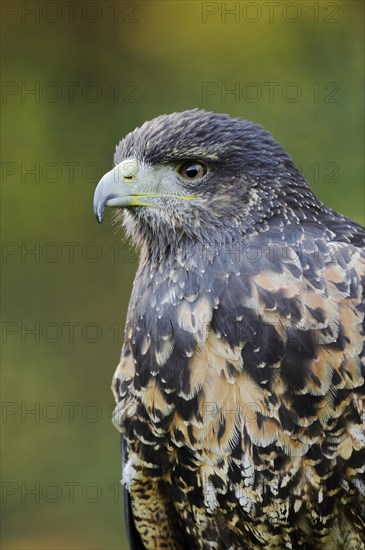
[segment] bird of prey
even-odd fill
[[[245,120],[195,109],[158,117],[129,133],[115,149],[114,168],[101,179],[95,191],[94,208],[99,223],[105,206],[114,207],[115,225],[122,227],[140,250],[140,261],[131,296],[121,357],[113,382],[116,405],[114,422],[122,437],[124,499],[128,536],[131,549],[277,549],[365,549],[365,530],[365,389],[364,319],[365,229],[325,206],[315,196],[291,158],[264,128]]]

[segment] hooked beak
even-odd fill
[[[127,159],[118,164],[110,171],[104,175],[98,184],[95,191],[93,204],[95,215],[99,223],[101,223],[105,206],[118,208],[144,206],[160,208],[158,204],[149,203],[146,199],[153,197],[173,198],[186,201],[198,198],[194,195],[179,195],[172,193],[167,193],[147,192],[143,189],[142,180],[146,178],[140,174],[139,165],[136,159]]]
[[[122,207],[139,206],[143,204],[137,200],[140,196],[136,191],[136,186],[138,182],[138,162],[132,159],[123,161],[103,176],[97,186],[95,191],[93,204],[94,208],[94,212],[98,222],[101,223],[105,206],[114,207]]]

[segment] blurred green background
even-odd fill
[[[3,275],[2,298],[2,549],[7,550],[49,549],[108,550],[126,548],[118,483],[120,476],[119,438],[110,421],[113,401],[109,386],[119,355],[127,305],[138,257],[107,224],[97,225],[92,210],[93,191],[101,174],[110,169],[115,145],[127,132],[153,116],[196,106],[253,120],[267,127],[298,162],[317,194],[325,203],[364,224],[363,151],[363,2],[346,0],[333,2],[132,2],[2,2],[2,271]]]

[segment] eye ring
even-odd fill
[[[191,181],[195,181],[201,179],[207,172],[207,166],[199,161],[194,161],[191,160],[183,162],[179,167],[178,171],[181,176],[186,180]]]

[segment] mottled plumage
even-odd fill
[[[104,205],[128,207],[115,210],[115,224],[125,226],[127,233],[140,248],[141,256],[128,311],[124,346],[112,385],[117,403],[113,421],[122,434],[124,459],[123,474],[131,548],[162,549],[365,549],[364,317],[365,229],[319,203],[291,159],[263,128],[243,120],[196,110],[157,117],[126,136],[116,149],[115,164],[123,169],[124,193],[119,193],[117,180],[111,192],[104,181],[96,194],[95,208],[100,221]],[[183,179],[181,166],[186,160],[205,164],[207,173],[192,181]],[[131,173],[125,168],[130,160]]]

